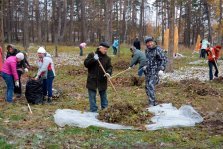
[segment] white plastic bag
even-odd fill
[[[85,128],[89,126],[94,126],[106,128],[111,129],[132,129],[132,127],[124,126],[116,124],[112,124],[104,122],[102,122],[97,119],[98,113],[87,112],[83,112],[75,110],[63,109],[64,110],[59,109],[55,111],[54,120],[57,125],[61,127],[64,127],[65,125],[81,127],[81,128]]]
[[[187,105],[183,105],[179,110],[175,107],[172,106],[172,104],[163,104],[148,108],[149,111],[156,115],[150,120],[154,123],[146,126],[147,129],[150,130],[155,130],[163,128],[180,127],[184,127],[195,126],[196,123],[199,123],[203,121],[203,119],[200,115],[200,114],[195,111],[192,106]]]

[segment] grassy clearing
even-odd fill
[[[10,105],[0,101],[0,148],[12,148],[16,147],[25,148],[86,148],[221,148],[223,145],[223,138],[221,134],[223,133],[222,122],[223,104],[223,96],[213,96],[208,94],[204,96],[197,94],[196,90],[187,90],[188,86],[183,83],[168,82],[157,86],[157,98],[160,103],[172,102],[177,108],[183,104],[191,104],[205,119],[205,123],[199,125],[191,128],[186,128],[166,129],[155,131],[145,131],[111,130],[95,127],[90,127],[85,129],[74,127],[69,127],[59,128],[53,121],[53,115],[56,109],[74,109],[84,111],[89,109],[88,96],[85,86],[87,75],[83,70],[85,69],[83,65],[77,66],[66,65],[56,69],[57,75],[54,86],[57,89],[61,89],[63,93],[61,97],[55,100],[53,105],[31,105],[33,111],[32,115],[28,113],[25,97],[18,101],[14,104]],[[117,83],[116,87],[121,98],[121,102],[129,102],[138,105],[147,103],[147,98],[144,89],[144,83],[140,86],[130,86],[125,83]],[[192,66],[187,63],[198,60],[197,55],[193,57],[191,51],[184,49],[180,52],[187,57],[182,59],[178,59],[174,61],[174,68],[178,69]],[[127,46],[121,47],[121,54],[120,58],[112,56],[112,64],[122,61],[130,62],[131,54]],[[76,47],[59,46],[59,53],[78,54],[80,50]],[[215,89],[222,95],[223,95],[223,84],[216,82],[205,82],[204,86]],[[114,92],[109,85],[108,92],[108,98],[110,104],[118,101]],[[137,68],[120,76],[120,81],[124,78],[129,78],[137,73]],[[3,97],[5,88],[1,79],[0,97]],[[90,52],[96,49],[96,47],[89,47],[84,52],[85,55]],[[53,54],[54,46],[47,45],[48,51]],[[36,52],[37,46],[33,46],[30,50],[31,53]],[[121,71],[114,68],[114,75]],[[28,75],[34,75],[35,71],[31,71]],[[110,48],[109,55],[112,53]],[[25,82],[27,78],[24,78],[24,84]]]

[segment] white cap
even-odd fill
[[[37,53],[41,53],[45,54],[46,52],[46,51],[43,47],[39,47],[39,50],[38,48]]]
[[[16,54],[16,58],[20,59],[21,60],[25,59],[24,58],[24,54],[20,52],[21,53]]]

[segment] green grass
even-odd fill
[[[164,129],[153,131],[119,130],[109,130],[92,126],[87,128],[69,127],[60,128],[53,122],[53,114],[58,109],[74,109],[84,111],[89,109],[89,105],[87,97],[87,91],[85,86],[87,74],[77,75],[69,75],[67,71],[75,69],[85,69],[83,65],[77,66],[72,66],[68,65],[56,69],[57,73],[55,81],[54,87],[62,89],[63,94],[59,99],[55,100],[53,105],[31,105],[34,114],[29,114],[26,102],[24,98],[12,105],[6,104],[0,102],[0,148],[13,148],[14,146],[22,148],[88,148],[212,148],[218,148],[222,147],[222,135],[214,133],[216,128],[205,128],[199,126],[188,128]],[[192,104],[204,117],[207,112],[221,113],[223,112],[222,99],[217,97],[205,96],[195,96],[195,99],[188,95],[182,87],[173,82],[168,82],[167,84],[157,88],[156,96],[159,102],[170,102],[178,107],[184,104]],[[140,104],[147,103],[147,97],[145,93],[144,85],[139,87],[135,86],[123,86],[117,85],[116,88],[121,97],[121,102],[130,102],[136,104]],[[190,67],[189,62],[198,60],[198,55],[192,56],[192,51],[182,48],[180,53],[188,57],[174,60],[174,68],[178,69],[186,67]],[[113,64],[121,60],[130,62],[131,54],[127,46],[122,45],[121,48],[121,52],[120,57],[111,56]],[[78,54],[79,50],[78,47],[68,46],[59,46],[59,55],[61,52]],[[108,93],[109,105],[118,100],[113,90],[109,84]],[[223,93],[223,84],[212,82],[206,82],[205,84],[218,89]],[[122,75],[123,78],[128,77],[132,75],[136,75],[137,69],[134,69]],[[84,52],[84,57],[90,52],[94,51],[97,47],[88,47]],[[52,53],[55,46],[47,45],[47,50]],[[35,44],[29,51],[32,53],[36,51],[38,47]],[[121,71],[114,68],[113,74],[116,74]],[[0,89],[0,93],[4,93],[2,86]],[[29,74],[35,74],[36,72],[30,71]],[[110,48],[109,55],[113,52]],[[98,99],[96,103],[101,103]],[[217,106],[219,110],[215,110]],[[14,145],[10,145],[12,141]],[[216,105],[215,103],[220,103]]]

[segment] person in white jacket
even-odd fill
[[[46,50],[42,47],[40,47],[37,51],[39,59],[38,64],[37,62],[38,67],[38,71],[36,76],[35,78],[36,80],[40,78],[44,79],[43,80],[43,88],[44,102],[46,101],[46,97],[48,94],[48,101],[46,102],[51,103],[52,101],[52,91],[53,81],[56,75],[55,74],[54,64],[50,54],[46,52]]]
[[[203,39],[201,42],[201,49],[200,54],[200,58],[204,58],[204,60],[207,54],[206,50],[210,45],[210,44],[207,39]]]

